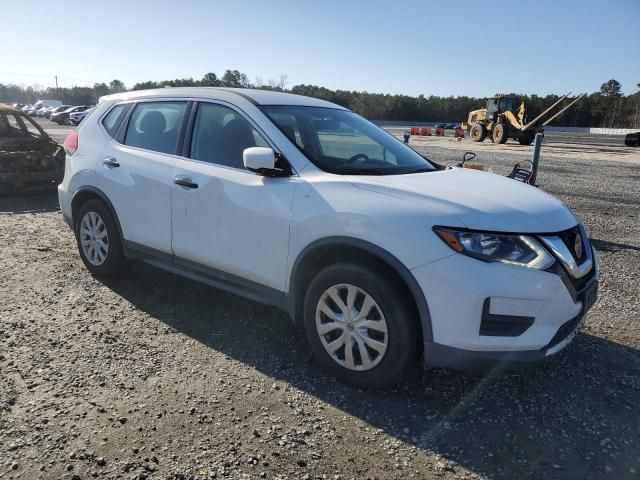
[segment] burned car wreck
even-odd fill
[[[0,194],[15,193],[52,188],[61,182],[64,175],[65,152],[63,148],[49,137],[40,126],[22,112],[8,105],[0,103]]]

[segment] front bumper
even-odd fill
[[[461,349],[427,341],[424,342],[424,360],[427,365],[458,370],[481,371],[504,368],[515,368],[533,365],[540,363],[549,357],[561,351],[571,342],[587,319],[587,315],[583,314],[568,321],[560,327],[551,342],[543,348],[538,350],[486,351],[474,351]]]
[[[433,338],[424,338],[424,358],[427,365],[468,370],[483,370],[500,365],[519,365],[537,363],[558,352],[570,343],[586,319],[586,312],[593,302],[591,297],[597,290],[597,267],[579,281],[572,281],[559,265],[549,271],[543,271],[497,263],[486,263],[461,255],[456,254],[412,271],[423,291],[428,303]],[[500,322],[506,325],[512,320],[516,323],[516,328],[499,330]],[[499,321],[487,329],[486,316]]]

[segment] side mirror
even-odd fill
[[[463,156],[463,160],[459,163],[456,165],[459,167],[463,167],[465,163],[469,161],[474,159],[476,156],[477,155],[473,152],[465,152]]]
[[[277,155],[273,149],[265,147],[251,147],[245,149],[243,152],[243,161],[244,165],[248,170],[265,176],[276,177],[289,176],[291,171],[281,169],[276,167]]]
[[[463,163],[465,163],[472,160],[476,157],[476,154],[473,152],[466,152],[463,156]]]

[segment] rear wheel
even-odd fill
[[[483,142],[487,135],[487,131],[485,126],[483,124],[477,123],[472,126],[470,133],[471,138],[476,142]]]
[[[494,143],[505,144],[508,138],[508,133],[507,129],[505,125],[501,123],[498,123],[494,126],[492,135]]]
[[[343,263],[327,267],[315,276],[308,288],[304,303],[304,329],[314,355],[326,370],[341,380],[360,387],[384,387],[400,382],[415,363],[419,348],[419,329],[409,296],[375,270],[352,264]]]
[[[534,139],[534,135],[528,132],[527,132],[520,134],[518,137],[518,142],[522,145],[530,145]]]
[[[80,208],[75,221],[75,231],[78,248],[82,260],[87,269],[95,276],[114,276],[123,272],[127,266],[126,258],[123,253],[121,239],[114,218],[109,209],[101,200],[92,199],[85,202]]]

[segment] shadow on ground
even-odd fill
[[[317,370],[301,335],[293,328],[287,315],[277,310],[155,269],[144,264],[136,264],[125,278],[105,282],[108,287],[149,315],[208,346],[250,366],[270,377],[290,384],[393,436],[426,452],[435,452],[475,472],[494,478],[600,478],[610,472],[613,478],[628,478],[639,460],[640,407],[640,351],[587,334],[580,334],[570,347],[543,365],[522,371],[483,375],[435,369],[422,372],[409,382],[394,389],[373,392],[354,389],[341,385]]]
[[[640,251],[640,247],[638,246],[627,244],[597,239],[591,239],[592,243],[597,251],[603,252],[614,253],[619,251],[624,250]]]
[[[44,192],[36,192],[28,194],[14,195],[0,195],[0,215],[7,214],[17,214],[40,213],[51,212],[59,210],[57,191],[54,189]]]

